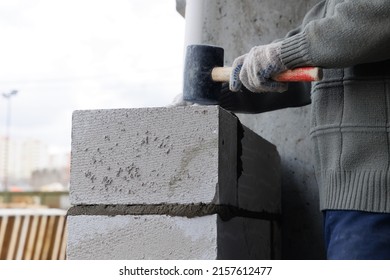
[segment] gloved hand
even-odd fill
[[[277,74],[286,70],[287,68],[282,61],[280,57],[281,49],[281,43],[282,42],[253,47],[248,53],[235,59],[232,66],[233,68],[231,74],[229,87],[231,91],[236,92],[240,90],[242,84],[249,90],[253,92],[282,92],[287,90],[289,84],[273,81],[272,77]]]

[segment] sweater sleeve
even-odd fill
[[[286,66],[291,69],[302,66],[317,66],[327,68],[342,68],[364,63],[368,63],[390,59],[390,0],[346,0],[335,5],[333,14],[327,17],[323,1],[310,12],[317,17],[310,17],[306,16],[303,25],[299,30],[293,31],[283,40],[282,45],[281,57]],[[325,16],[318,18],[321,13]]]

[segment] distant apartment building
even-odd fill
[[[66,173],[69,168],[69,155],[65,153],[58,153],[54,154],[49,151],[48,145],[39,140],[27,139],[20,140],[10,139],[8,142],[4,136],[0,136],[0,181],[1,189],[3,189],[4,179],[6,175],[7,177],[8,186],[15,185],[31,186],[32,176],[34,173],[36,178],[38,174],[47,174],[48,171],[59,170]],[[7,154],[7,148],[8,150],[8,157]]]
[[[33,171],[48,168],[48,161],[49,157],[47,145],[37,140],[25,140],[20,143],[21,147],[20,160],[19,160],[21,168],[19,176],[23,179],[30,179],[31,175]]]

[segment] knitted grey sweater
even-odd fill
[[[341,209],[383,212],[390,213],[390,42],[390,0],[329,0],[318,3],[305,17],[302,26],[290,32],[282,42],[282,59],[288,68],[311,65],[325,68],[323,80],[312,85],[312,118],[311,135],[314,145],[316,174],[320,190],[320,209]]]

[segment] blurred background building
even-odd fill
[[[70,159],[70,153],[68,152],[50,150],[47,144],[41,141],[32,139],[15,140],[11,138],[8,144],[8,162],[5,157],[7,146],[7,138],[0,135],[0,191],[63,191],[68,190],[69,181]],[[4,179],[7,175],[7,186],[5,186]]]

